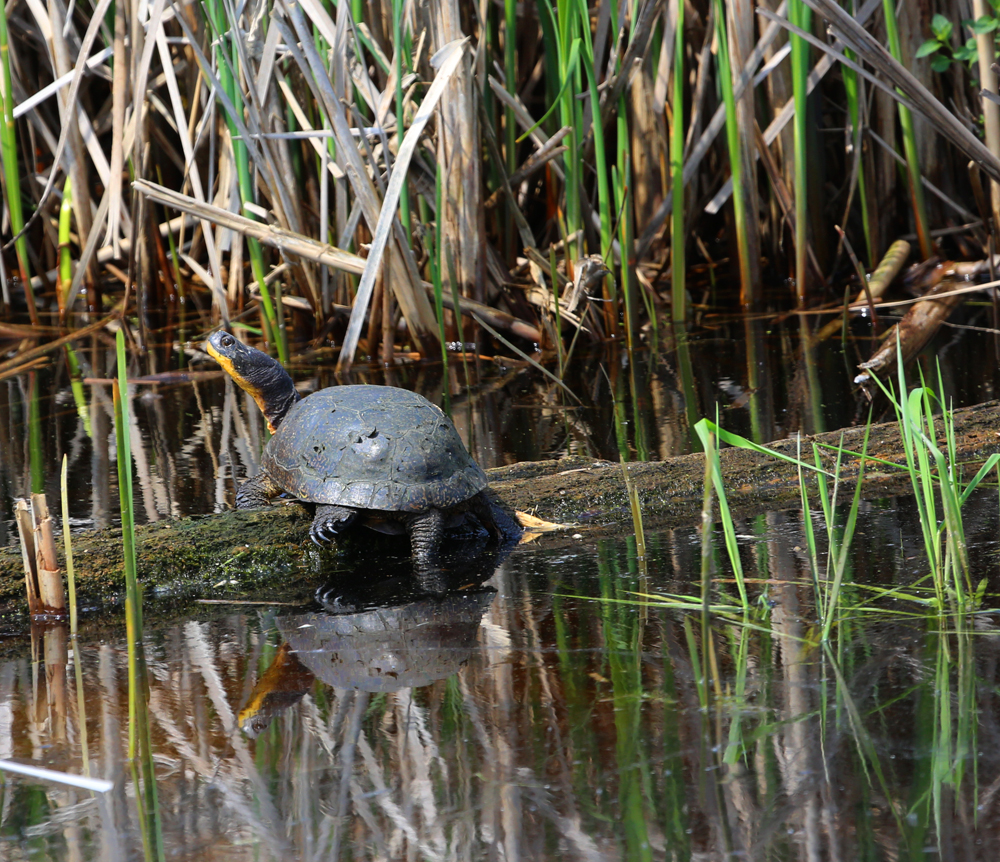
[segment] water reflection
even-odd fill
[[[250,736],[257,737],[276,716],[300,700],[317,679],[331,687],[374,693],[396,692],[404,688],[419,688],[455,674],[471,659],[483,615],[497,592],[491,588],[479,588],[472,591],[456,592],[440,597],[431,597],[396,607],[380,607],[358,613],[331,613],[327,611],[276,617],[274,623],[282,641],[269,667],[257,682],[239,716],[240,727]]]
[[[905,501],[866,507],[845,614],[828,651],[819,646],[800,518],[774,514],[741,525],[746,567],[758,575],[759,612],[749,625],[720,618],[703,630],[699,618],[638,603],[636,592],[690,593],[699,562],[698,538],[687,530],[650,535],[644,576],[630,539],[583,547],[566,538],[542,548],[520,546],[486,582],[431,596],[393,577],[378,597],[351,587],[351,571],[318,593],[331,609],[243,608],[147,632],[149,717],[167,857],[179,859],[555,859],[892,858],[958,854],[967,859],[993,859],[1000,848],[996,809],[1000,775],[1000,712],[996,684],[1000,644],[996,614],[940,619],[868,613],[865,581],[913,583],[920,573],[919,532]],[[25,655],[0,661],[0,755],[81,775],[84,726],[91,775],[113,779],[116,789],[104,798],[12,777],[0,791],[0,859],[129,859],[141,854],[135,789],[126,758],[126,655],[123,641],[109,637],[74,649],[63,664]],[[988,500],[969,519],[971,535],[996,533],[995,500]],[[984,577],[996,563],[977,562]]]

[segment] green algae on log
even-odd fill
[[[291,504],[250,511],[236,511],[141,526],[136,533],[140,578],[148,597],[273,598],[306,570],[321,573],[320,554],[309,539],[310,515],[303,505]],[[511,507],[550,521],[570,524],[592,536],[630,533],[633,526],[621,464],[575,458],[566,460],[521,463],[488,471],[492,489]],[[700,517],[704,461],[699,453],[656,462],[632,463],[625,466],[639,495],[647,528],[697,525]],[[793,465],[762,454],[732,448],[720,450],[720,463],[730,505],[737,518],[771,510],[797,508],[800,504],[797,469]],[[124,592],[120,530],[110,529],[74,535],[77,590],[81,607],[116,604]],[[994,402],[954,412],[957,459],[970,465],[969,478],[979,462],[1000,449],[1000,404]],[[24,585],[19,548],[0,548],[0,616],[23,615]],[[780,440],[768,447],[785,455],[811,457],[813,442],[836,447],[860,452],[865,432],[863,426],[801,439]],[[868,499],[909,492],[908,478],[883,464],[867,464],[864,496]],[[902,464],[904,456],[896,423],[871,426],[868,455]],[[844,456],[840,470],[840,500],[848,500],[858,474],[858,459]],[[550,534],[546,542],[570,541],[565,534]],[[832,467],[836,455],[826,452],[826,467]]]

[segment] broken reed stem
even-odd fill
[[[65,615],[66,606],[65,595],[60,575],[52,523],[44,494],[32,494],[30,502],[21,498],[15,502],[15,518],[19,534],[26,581],[26,589],[29,613],[32,618],[59,619]]]
[[[26,582],[26,591],[29,613],[33,617],[40,613],[41,603],[35,567],[34,533],[30,506],[26,500],[18,499],[15,503],[15,520],[17,525],[19,536]]]
[[[52,519],[49,513],[45,493],[31,495],[32,512],[34,524],[37,572],[40,597],[46,613],[64,617],[66,609],[65,595],[57,555]]]

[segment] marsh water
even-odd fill
[[[719,542],[713,558],[712,616],[700,614],[701,536],[692,527],[648,533],[643,559],[632,535],[593,541],[582,526],[518,546],[502,560],[487,558],[442,597],[407,586],[399,561],[311,562],[273,605],[265,590],[244,602],[201,603],[183,617],[147,608],[143,635],[150,764],[129,759],[128,651],[124,623],[88,628],[75,644],[58,627],[26,637],[22,620],[6,620],[0,660],[0,758],[111,782],[96,792],[4,772],[0,796],[0,859],[470,859],[523,860],[997,858],[1000,775],[1000,624],[997,569],[998,505],[995,487],[974,497],[965,514],[973,581],[984,589],[980,610],[956,620],[927,613],[926,564],[916,507],[909,497],[866,500],[851,550],[844,608],[827,647],[821,644],[802,511],[768,513],[739,524],[740,551],[754,606],[750,618],[727,613],[736,591]],[[566,379],[579,404],[531,368],[452,364],[445,388],[439,368],[406,367],[360,379],[408,386],[439,402],[447,387],[456,425],[483,466],[573,454],[602,458],[660,458],[691,451],[690,416],[719,415],[725,428],[772,438],[850,425],[868,414],[849,384],[855,357],[835,343],[803,346],[797,322],[723,325],[679,351],[667,343],[654,355],[609,354],[576,360]],[[135,491],[140,522],[216,512],[231,506],[237,481],[256,470],[265,430],[256,407],[193,348],[186,356],[153,349],[131,369]],[[84,379],[79,402],[62,363],[0,382],[0,543],[10,542],[11,499],[42,488],[58,501],[58,463],[69,456],[71,522],[77,531],[115,524],[118,510],[109,379],[114,373],[114,351],[97,342],[79,351]],[[999,381],[992,340],[975,335],[938,339],[922,365],[959,405],[990,400]],[[304,391],[335,383],[319,363],[294,369]],[[883,601],[880,588],[906,586],[904,595]]]

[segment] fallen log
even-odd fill
[[[237,600],[246,597],[302,601],[303,585],[321,578],[330,570],[331,552],[317,550],[308,539],[311,516],[303,505],[293,503],[252,511],[237,511],[150,524],[137,528],[139,574],[147,598],[178,606],[199,597]],[[544,542],[569,542],[577,532],[592,537],[630,534],[633,522],[621,464],[576,458],[567,460],[525,462],[488,471],[492,487],[510,507],[548,520],[573,525],[568,533],[546,535]],[[659,462],[632,463],[625,466],[640,498],[646,529],[697,525],[700,517],[704,463],[702,454],[691,454]],[[730,448],[719,453],[729,503],[737,518],[801,505],[796,467],[760,453]],[[123,596],[121,530],[107,529],[73,537],[77,590],[81,608],[116,606]],[[955,412],[956,449],[959,460],[969,465],[969,477],[986,457],[1000,450],[1000,402],[992,402]],[[21,628],[26,617],[21,552],[15,545],[0,549],[0,619],[8,630]],[[907,478],[885,465],[870,463],[866,466],[864,496],[869,499],[910,492]],[[868,447],[870,456],[902,464],[904,457],[897,425],[890,423],[872,426]],[[802,438],[801,453],[810,459],[813,442],[861,451],[865,428],[853,428]],[[840,470],[841,500],[848,500],[856,481],[860,459],[844,456]],[[794,438],[773,443],[769,448],[795,457],[800,446]],[[825,466],[832,468],[835,456],[827,452]]]

